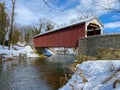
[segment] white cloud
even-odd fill
[[[76,6],[76,7],[65,10],[63,11],[65,12],[59,12],[59,14],[54,13],[54,19],[52,19],[56,21],[59,20],[59,23],[66,23],[70,22],[71,19],[74,19],[78,17],[79,16],[83,15],[84,13],[84,15],[87,14],[91,14],[95,16],[99,16],[105,13],[107,13],[111,10],[107,10],[104,8],[113,8],[117,6],[115,2],[117,2],[117,0],[80,0],[79,4],[77,5]],[[73,4],[73,0],[71,1]]]
[[[16,9],[16,22],[17,22],[23,25],[26,24],[31,24],[31,22],[33,22],[37,20],[36,15],[33,13],[35,12],[33,12],[27,8],[25,7],[20,7]]]
[[[116,0],[80,0],[80,5],[77,6],[77,9],[82,13],[83,12],[87,13],[91,13],[98,16],[103,15],[101,14],[105,13],[109,11],[105,8],[112,8],[116,7],[116,3],[114,3],[118,1]]]
[[[78,16],[78,12],[77,10],[73,8],[62,11],[61,12],[61,8],[55,7],[54,4],[52,8],[58,9],[56,10],[50,10],[52,9],[47,7],[43,8],[44,5],[40,4],[42,3],[37,3],[40,2],[36,0],[36,1],[30,4],[30,2],[25,5],[25,6],[18,3],[18,5],[16,9],[16,22],[22,24],[22,25],[27,24],[27,25],[31,23],[32,24],[37,21],[40,19],[38,18],[45,18],[51,20],[57,24],[65,24],[69,22],[72,18],[76,18]],[[72,0],[71,3],[73,2]]]
[[[71,19],[75,19],[76,18],[80,15],[84,14],[91,13],[95,15],[99,16],[109,11],[105,10],[103,10],[103,6],[104,8],[109,7],[115,7],[117,6],[113,3],[111,2],[115,2],[118,0],[78,0],[80,1],[76,0],[66,0],[66,3],[62,5],[65,5],[63,6],[57,7],[59,6],[54,5],[54,3],[50,3],[51,7],[57,9],[57,10],[51,10],[51,8],[47,7],[47,6],[43,8],[44,4],[41,0],[20,0],[17,2],[16,15],[16,22],[24,25],[25,24],[32,24],[37,21],[40,19],[38,18],[45,18],[49,19],[58,24],[62,24],[69,23]],[[74,5],[74,7],[69,8],[66,7],[68,7],[72,5],[76,2],[78,1],[78,4]],[[65,10],[63,11],[58,11],[61,10],[63,9],[64,9]],[[68,9],[65,9],[63,8],[67,8]]]
[[[66,10],[62,12],[56,13],[55,14],[50,16],[49,19],[51,18],[55,22],[60,25],[61,24],[66,24],[70,22],[72,20],[70,19],[77,18],[78,14],[78,13],[79,12],[74,9],[68,9],[70,10]],[[52,18],[52,16],[53,17],[55,18]]]
[[[105,27],[103,28],[120,28],[120,21],[115,21],[117,22],[113,22],[104,24]]]

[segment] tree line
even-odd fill
[[[16,0],[11,0],[12,2],[12,10],[11,15],[8,14],[6,8],[6,6],[4,2],[0,2],[0,43],[3,47],[3,49],[5,45],[7,45],[9,50],[10,50],[10,47],[16,45],[19,40],[21,42],[32,43],[33,37],[34,36],[41,33],[42,30],[47,31],[48,31],[54,28],[54,23],[52,21],[45,19],[40,19],[40,22],[39,20],[38,25],[31,26],[31,25],[22,26],[17,24],[14,24],[14,19],[15,11],[14,13]]]

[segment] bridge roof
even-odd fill
[[[57,28],[51,30],[44,33],[39,34],[34,36],[34,38],[37,37],[47,34],[53,32],[65,29],[66,28],[70,27],[84,23],[85,23],[94,19],[98,19],[97,20],[101,25],[103,28],[103,25],[97,17],[92,17],[87,19],[81,20],[80,21],[67,25]]]

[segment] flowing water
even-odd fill
[[[75,57],[76,56],[70,55],[60,55],[56,54],[56,55],[46,58],[32,58],[21,60],[14,60],[2,62],[0,65],[0,90],[57,90],[61,87],[60,83],[60,79],[62,76],[63,78],[66,73],[68,75],[72,72],[69,69],[70,65],[72,64]]]

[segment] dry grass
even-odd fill
[[[82,69],[78,68],[76,68],[77,73],[76,71],[76,73],[82,78],[82,82],[84,83],[88,82],[87,78],[85,77]]]
[[[60,86],[62,86],[66,84],[68,80],[67,74],[64,74],[64,77],[60,77]]]

